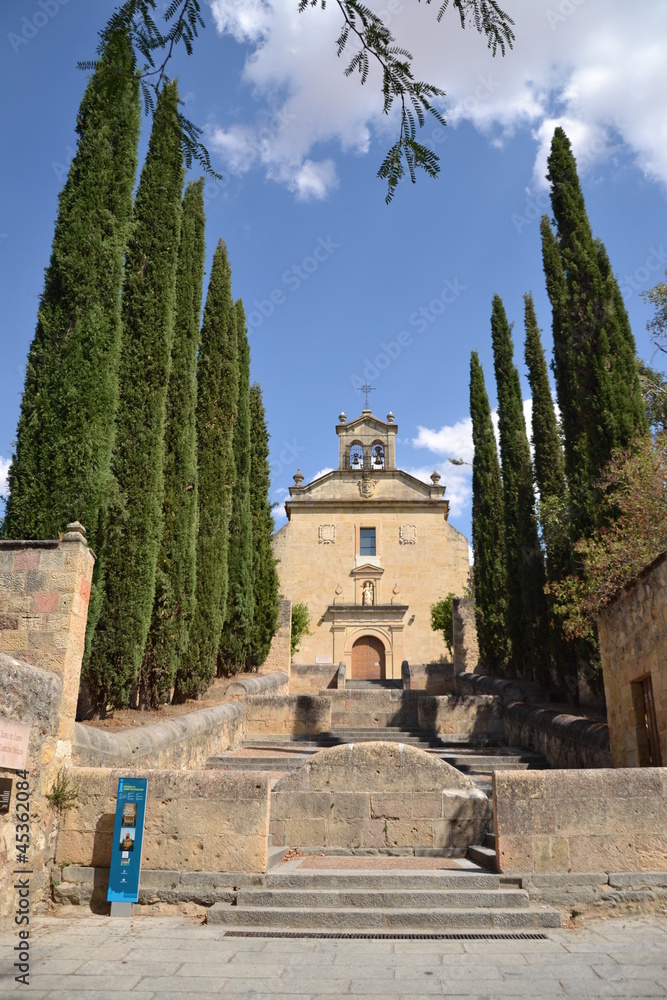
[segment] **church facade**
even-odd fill
[[[350,423],[343,412],[336,427],[339,443],[338,468],[307,484],[298,471],[285,506],[288,522],[273,536],[282,594],[294,603],[303,602],[309,607],[311,635],[304,636],[292,661],[303,664],[345,663],[348,679],[400,679],[403,659],[413,663],[436,662],[448,655],[443,636],[430,627],[430,606],[450,592],[463,597],[469,579],[468,540],[448,524],[449,505],[437,471],[432,474],[430,486],[397,468],[395,449],[397,426],[391,412],[383,422],[368,409]]]

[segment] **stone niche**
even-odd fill
[[[403,744],[376,742],[356,745],[350,744],[323,750],[302,766],[279,780],[272,792],[270,829],[274,844],[309,850],[316,848],[352,850],[357,849],[436,849],[451,855],[462,854],[469,845],[482,842],[490,811],[489,801],[472,780],[444,762],[434,759],[424,751]]]

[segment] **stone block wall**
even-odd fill
[[[627,872],[667,870],[667,768],[645,769],[589,769],[577,771],[496,772],[493,781],[493,796],[496,831],[496,850],[500,872],[506,873]]]
[[[64,814],[57,842],[56,862],[108,869],[110,862],[118,779],[126,776],[148,778],[142,869],[151,870],[262,872],[266,871],[269,816],[269,778],[264,774],[232,773],[217,770],[193,771],[86,768],[72,768],[72,780],[78,791],[76,805]]]
[[[289,689],[291,694],[316,694],[324,690],[337,688],[338,664],[328,663],[326,664],[293,664],[291,668]]]
[[[483,839],[489,810],[488,800],[469,778],[421,750],[392,743],[380,742],[370,744],[346,745],[322,751],[311,761],[282,778],[275,786],[271,800],[271,832],[274,844],[300,849],[324,848],[341,850],[436,849],[459,853]]]
[[[428,731],[432,731],[439,735],[460,734],[476,737],[502,738],[504,731],[501,702],[498,698],[490,695],[469,695],[452,694],[444,696],[422,696],[418,702],[418,716],[419,726]]]
[[[339,726],[356,727],[417,726],[417,705],[420,695],[419,691],[406,691],[398,689],[371,690],[347,689],[340,691],[333,691],[329,694],[332,704],[331,724],[335,727]]]
[[[256,695],[273,696],[287,695],[289,688],[289,676],[285,671],[258,676],[254,675],[240,675],[228,685],[225,694],[225,701],[245,701],[248,697]]]
[[[248,734],[269,734],[312,735],[329,731],[331,727],[331,699],[327,696],[295,695],[267,696],[257,695],[248,698],[245,704],[246,714],[246,727]]]
[[[235,701],[145,726],[132,728],[120,733],[113,733],[80,723],[76,723],[72,757],[79,766],[115,767],[130,766],[146,768],[182,768],[189,769],[201,767],[208,757],[232,748],[243,741],[246,731],[246,711],[244,705]]]
[[[0,817],[0,917],[13,913],[19,899],[12,887],[15,881],[14,868],[18,868],[15,841],[17,818],[17,794],[29,797],[29,840],[27,858],[30,869],[29,882],[31,908],[40,908],[49,897],[47,862],[52,858],[58,829],[58,814],[47,798],[61,773],[71,762],[75,715],[94,556],[88,548],[80,525],[72,524],[61,541],[0,541],[0,717],[29,727],[27,777],[21,777],[15,769],[0,769],[0,776],[13,780],[9,813]]]
[[[649,764],[649,745],[645,716],[644,696],[640,681],[650,677],[660,753],[660,763],[667,764],[667,552],[653,562],[634,583],[624,589],[601,613],[598,619],[598,627],[612,756],[615,767],[635,767]]]
[[[273,673],[282,671],[290,675],[291,655],[291,631],[292,601],[283,599],[279,602],[278,623],[278,628],[272,640],[269,652],[265,661],[258,670],[259,674]]]
[[[454,669],[452,663],[444,661],[435,663],[421,664],[409,664],[410,684],[410,690],[424,691],[430,695],[442,695],[451,692],[454,688]]]

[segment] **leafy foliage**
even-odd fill
[[[655,432],[661,433],[667,430],[667,375],[650,366],[643,362],[639,361],[638,366],[640,385],[646,408],[649,426]]]
[[[140,705],[152,708],[168,700],[178,665],[187,648],[194,607],[198,513],[196,414],[196,365],[203,287],[205,247],[205,222],[203,196],[203,178],[188,185],[183,199],[181,236],[176,277],[174,338],[169,383],[164,444],[165,455],[164,474],[163,531],[157,566],[155,594],[151,624],[139,677]]]
[[[313,634],[309,631],[310,615],[307,604],[299,602],[292,605],[291,638],[291,654],[294,655],[298,650],[300,642],[303,636]]]
[[[214,255],[206,299],[197,366],[197,397],[198,501],[197,574],[194,616],[188,646],[177,671],[173,701],[180,703],[203,692],[215,674],[218,651],[226,609],[227,593],[229,532],[234,482],[233,436],[238,402],[238,345],[235,310],[231,289],[231,273],[225,243],[220,239]]]
[[[645,301],[651,303],[655,308],[655,315],[647,324],[647,328],[652,335],[655,346],[667,354],[667,281],[660,281],[652,288],[641,294]],[[665,275],[667,276],[667,269]]]
[[[667,437],[662,433],[654,440],[649,436],[640,436],[633,444],[632,450],[616,450],[599,484],[608,523],[574,546],[580,565],[580,572],[549,584],[548,589],[555,599],[555,610],[561,616],[567,637],[588,639],[595,635],[595,622],[600,611],[623,586],[627,584],[667,547]]]
[[[233,493],[228,558],[228,586],[227,609],[218,652],[218,664],[224,674],[235,674],[249,668],[250,662],[254,609],[253,574],[253,546],[250,486],[251,470],[250,374],[250,354],[244,309],[240,299],[235,305],[236,315],[238,366],[238,403],[233,435],[235,486]]]
[[[489,670],[501,674],[508,664],[510,650],[507,635],[507,580],[502,483],[488,397],[485,386],[483,372],[476,352],[471,353],[470,398],[474,450],[472,490],[473,494],[472,513],[474,563],[473,584],[478,632],[481,655]]]
[[[532,679],[545,679],[548,672],[548,630],[547,607],[544,592],[545,574],[542,551],[539,543],[530,452],[525,425],[519,375],[513,361],[513,347],[510,328],[501,298],[495,295],[491,321],[495,372],[497,388],[507,575],[507,627],[511,645],[513,666],[520,675]]]
[[[176,119],[178,94],[174,81],[160,91],[148,150],[135,200],[132,234],[128,245],[121,307],[123,331],[120,370],[120,395],[112,467],[119,489],[106,520],[100,557],[103,591],[99,620],[87,622],[92,635],[84,670],[96,714],[105,715],[107,704],[120,708],[127,704],[141,664],[153,607],[156,569],[163,529],[164,465],[164,438],[167,394],[174,330],[175,278],[180,237],[183,164]]]
[[[439,173],[439,158],[430,148],[417,140],[417,126],[422,127],[428,114],[444,125],[445,120],[433,101],[445,95],[443,91],[432,84],[414,79],[411,53],[399,45],[380,16],[358,0],[336,0],[344,22],[336,42],[337,54],[342,55],[351,39],[358,44],[345,69],[346,77],[358,72],[362,85],[367,81],[372,60],[380,66],[382,75],[383,112],[388,115],[396,101],[400,109],[399,136],[383,160],[377,175],[388,182],[386,202],[391,201],[406,168],[413,183],[419,168],[433,178]],[[164,11],[165,31],[159,28],[154,17],[158,0],[126,0],[112,15],[102,34],[103,41],[109,31],[121,29],[130,33],[137,51],[144,61],[141,73],[141,84],[146,110],[152,112],[157,96],[166,77],[166,69],[176,47],[181,44],[190,56],[199,30],[204,27],[199,0],[172,0]],[[451,7],[458,12],[462,29],[469,24],[485,37],[494,56],[499,49],[502,54],[514,44],[513,21],[494,0],[452,0]],[[193,160],[199,162],[211,176],[220,177],[211,167],[208,151],[201,141],[202,129],[179,113],[185,163],[189,168]],[[326,7],[326,0],[299,0],[298,11],[303,12],[309,7]],[[437,21],[442,21],[451,0],[442,0],[437,11]]]
[[[274,525],[270,498],[269,438],[262,398],[261,387],[256,383],[250,387],[251,450],[250,485],[250,499],[252,516],[254,617],[250,656],[251,666],[256,668],[264,662],[268,654],[273,636],[276,632],[279,606],[279,580],[271,541]]]
[[[457,596],[451,591],[446,597],[439,600],[430,606],[431,624],[432,630],[442,632],[445,643],[451,656],[453,648],[453,601]]]
[[[140,110],[134,58],[127,35],[121,31],[109,32],[96,70],[88,84],[78,112],[77,124],[78,144],[59,203],[52,249],[38,312],[36,331],[29,353],[14,456],[9,473],[9,496],[4,524],[6,538],[57,538],[68,522],[78,520],[86,527],[92,546],[99,551],[100,529],[113,488],[110,468],[118,394],[118,370],[121,334],[120,299],[123,260],[132,218],[132,192],[136,176]],[[116,77],[117,67],[124,69],[120,85]],[[96,586],[90,601],[96,603]]]

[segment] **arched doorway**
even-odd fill
[[[351,680],[385,680],[385,650],[382,641],[375,636],[367,635],[356,640],[352,647]]]

